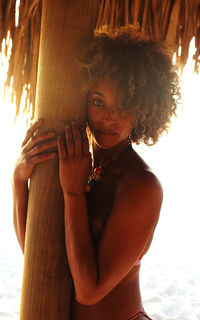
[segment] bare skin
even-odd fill
[[[13,218],[14,226],[18,241],[23,252],[24,252],[24,248],[26,225],[27,206],[28,196],[28,181],[36,165],[41,162],[51,159],[55,156],[55,152],[49,150],[57,145],[56,139],[51,139],[55,136],[55,132],[49,132],[41,134],[36,134],[37,130],[40,128],[44,121],[45,120],[40,119],[28,130],[25,138],[22,144],[21,148],[21,152],[17,161],[15,165],[14,171],[12,179],[13,199]]]
[[[76,124],[72,124],[66,128],[66,151],[62,140],[58,139],[58,146],[60,162],[60,180],[63,191],[65,204],[65,233],[67,254],[74,284],[74,292],[71,319],[76,320],[128,319],[138,313],[142,306],[139,285],[139,267],[135,265],[139,257],[147,252],[152,239],[154,230],[158,220],[162,199],[162,189],[157,179],[138,155],[128,148],[129,142],[128,137],[134,125],[134,116],[128,111],[121,110],[118,106],[116,90],[114,84],[105,78],[91,90],[88,103],[88,120],[92,135],[94,166],[107,162],[119,155],[118,159],[111,163],[100,182],[92,189],[87,202],[85,187],[90,169],[90,159],[86,137],[81,135]],[[95,241],[95,232],[99,233],[97,241]]]
[[[91,169],[92,164],[87,137],[84,128],[79,128],[74,121],[67,125],[65,129],[65,140],[67,148],[61,138],[57,139],[59,158],[59,174],[65,202],[65,230],[66,248],[74,285],[71,315],[71,320],[101,320],[114,319],[125,320],[137,314],[142,306],[139,284],[139,271],[140,267],[135,265],[139,257],[147,252],[152,240],[153,235],[159,216],[162,199],[162,190],[158,180],[141,158],[130,148],[128,137],[134,125],[134,118],[132,114],[119,108],[114,84],[107,79],[91,89],[88,104],[88,119],[92,137],[94,167],[110,162],[100,181],[96,183],[88,195],[84,191]],[[37,162],[44,161],[54,156],[50,149],[56,142],[52,137],[50,146],[46,136],[34,136],[34,142],[30,139],[36,131],[36,127],[33,127],[25,140],[22,152],[16,166],[13,177],[14,209],[14,221],[17,236],[23,251],[25,234],[27,199],[27,182]],[[42,150],[34,149],[40,141]],[[46,155],[40,154],[41,150],[46,151]],[[22,172],[28,172],[23,177]],[[147,319],[141,317],[137,319]],[[117,159],[113,160],[117,155]]]

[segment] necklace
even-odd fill
[[[102,176],[102,175],[108,166],[109,165],[114,161],[117,160],[122,153],[127,147],[123,149],[119,154],[115,156],[110,160],[104,164],[97,167],[93,169],[90,175],[89,176],[87,184],[85,190],[85,192],[89,193],[90,192],[93,185],[97,182],[101,180]],[[130,148],[130,144],[128,147]]]
[[[100,180],[102,175],[106,168],[110,163],[118,158],[118,156],[115,156],[115,157],[106,163],[97,167],[93,169],[89,177],[85,190],[86,192],[90,192],[93,185]]]

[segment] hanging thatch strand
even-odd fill
[[[13,41],[11,58],[10,59],[7,81],[6,85],[9,86],[11,82],[11,78],[13,75],[13,95],[16,94],[16,115],[19,111],[21,98],[24,86],[26,89],[26,108],[30,107],[28,101],[32,103],[34,111],[37,71],[39,51],[41,16],[41,1],[37,0],[21,0],[19,8],[19,19],[18,26],[15,26],[15,10],[17,1],[13,0],[5,1],[7,0],[0,0],[0,22],[2,26],[0,36],[1,36],[0,40],[6,37],[7,32],[10,31],[10,36]]]
[[[125,26],[131,30],[144,33],[142,34],[152,37],[158,41],[165,41],[172,50],[177,53],[179,63],[182,69],[187,61],[190,41],[195,37],[196,52],[194,56],[195,62],[195,71],[198,72],[199,57],[200,51],[200,0],[131,0],[101,0],[99,14],[97,21],[96,32],[100,32],[109,31],[114,32],[120,27]],[[181,53],[178,57],[178,50],[181,45]]]
[[[99,0],[99,12],[96,25],[96,32],[111,31],[115,32],[117,28],[124,26],[131,30],[141,32],[145,35],[150,36],[159,41],[165,41],[177,55],[179,63],[182,69],[187,61],[190,41],[195,36],[196,53],[194,54],[195,66],[195,71],[198,72],[200,49],[200,0],[122,0]],[[13,85],[13,91],[16,95],[17,109],[17,114],[19,110],[21,96],[24,85],[31,84],[26,87],[28,99],[32,102],[34,108],[37,72],[40,33],[41,15],[42,5],[40,0],[21,0],[19,11],[19,24],[15,28],[15,12],[16,0],[0,0],[0,40],[6,37],[7,30],[10,30],[13,45],[7,83],[9,85],[12,74],[14,78]],[[178,57],[178,50],[181,45],[181,53]]]

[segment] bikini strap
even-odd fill
[[[140,319],[138,318],[142,316],[149,320],[153,320],[152,319],[148,317],[148,316],[145,312],[141,311],[139,311],[136,315],[128,319],[129,320],[135,320]]]

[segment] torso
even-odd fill
[[[100,181],[96,182],[93,186],[87,197],[88,205],[88,214],[91,234],[96,250],[98,250],[98,245],[101,239],[106,223],[109,218],[109,213],[115,200],[116,192],[121,180],[131,171],[134,172],[136,181],[138,179],[149,169],[140,157],[129,147],[124,150],[117,159],[108,165],[101,177]],[[108,295],[95,305],[89,306],[83,305],[77,302],[73,294],[72,309],[72,320],[108,320],[112,319],[119,320],[126,320],[135,314],[141,309],[142,305],[139,286],[139,274],[140,266],[134,266],[127,275]],[[153,234],[143,253],[144,255],[149,247],[152,240]]]

